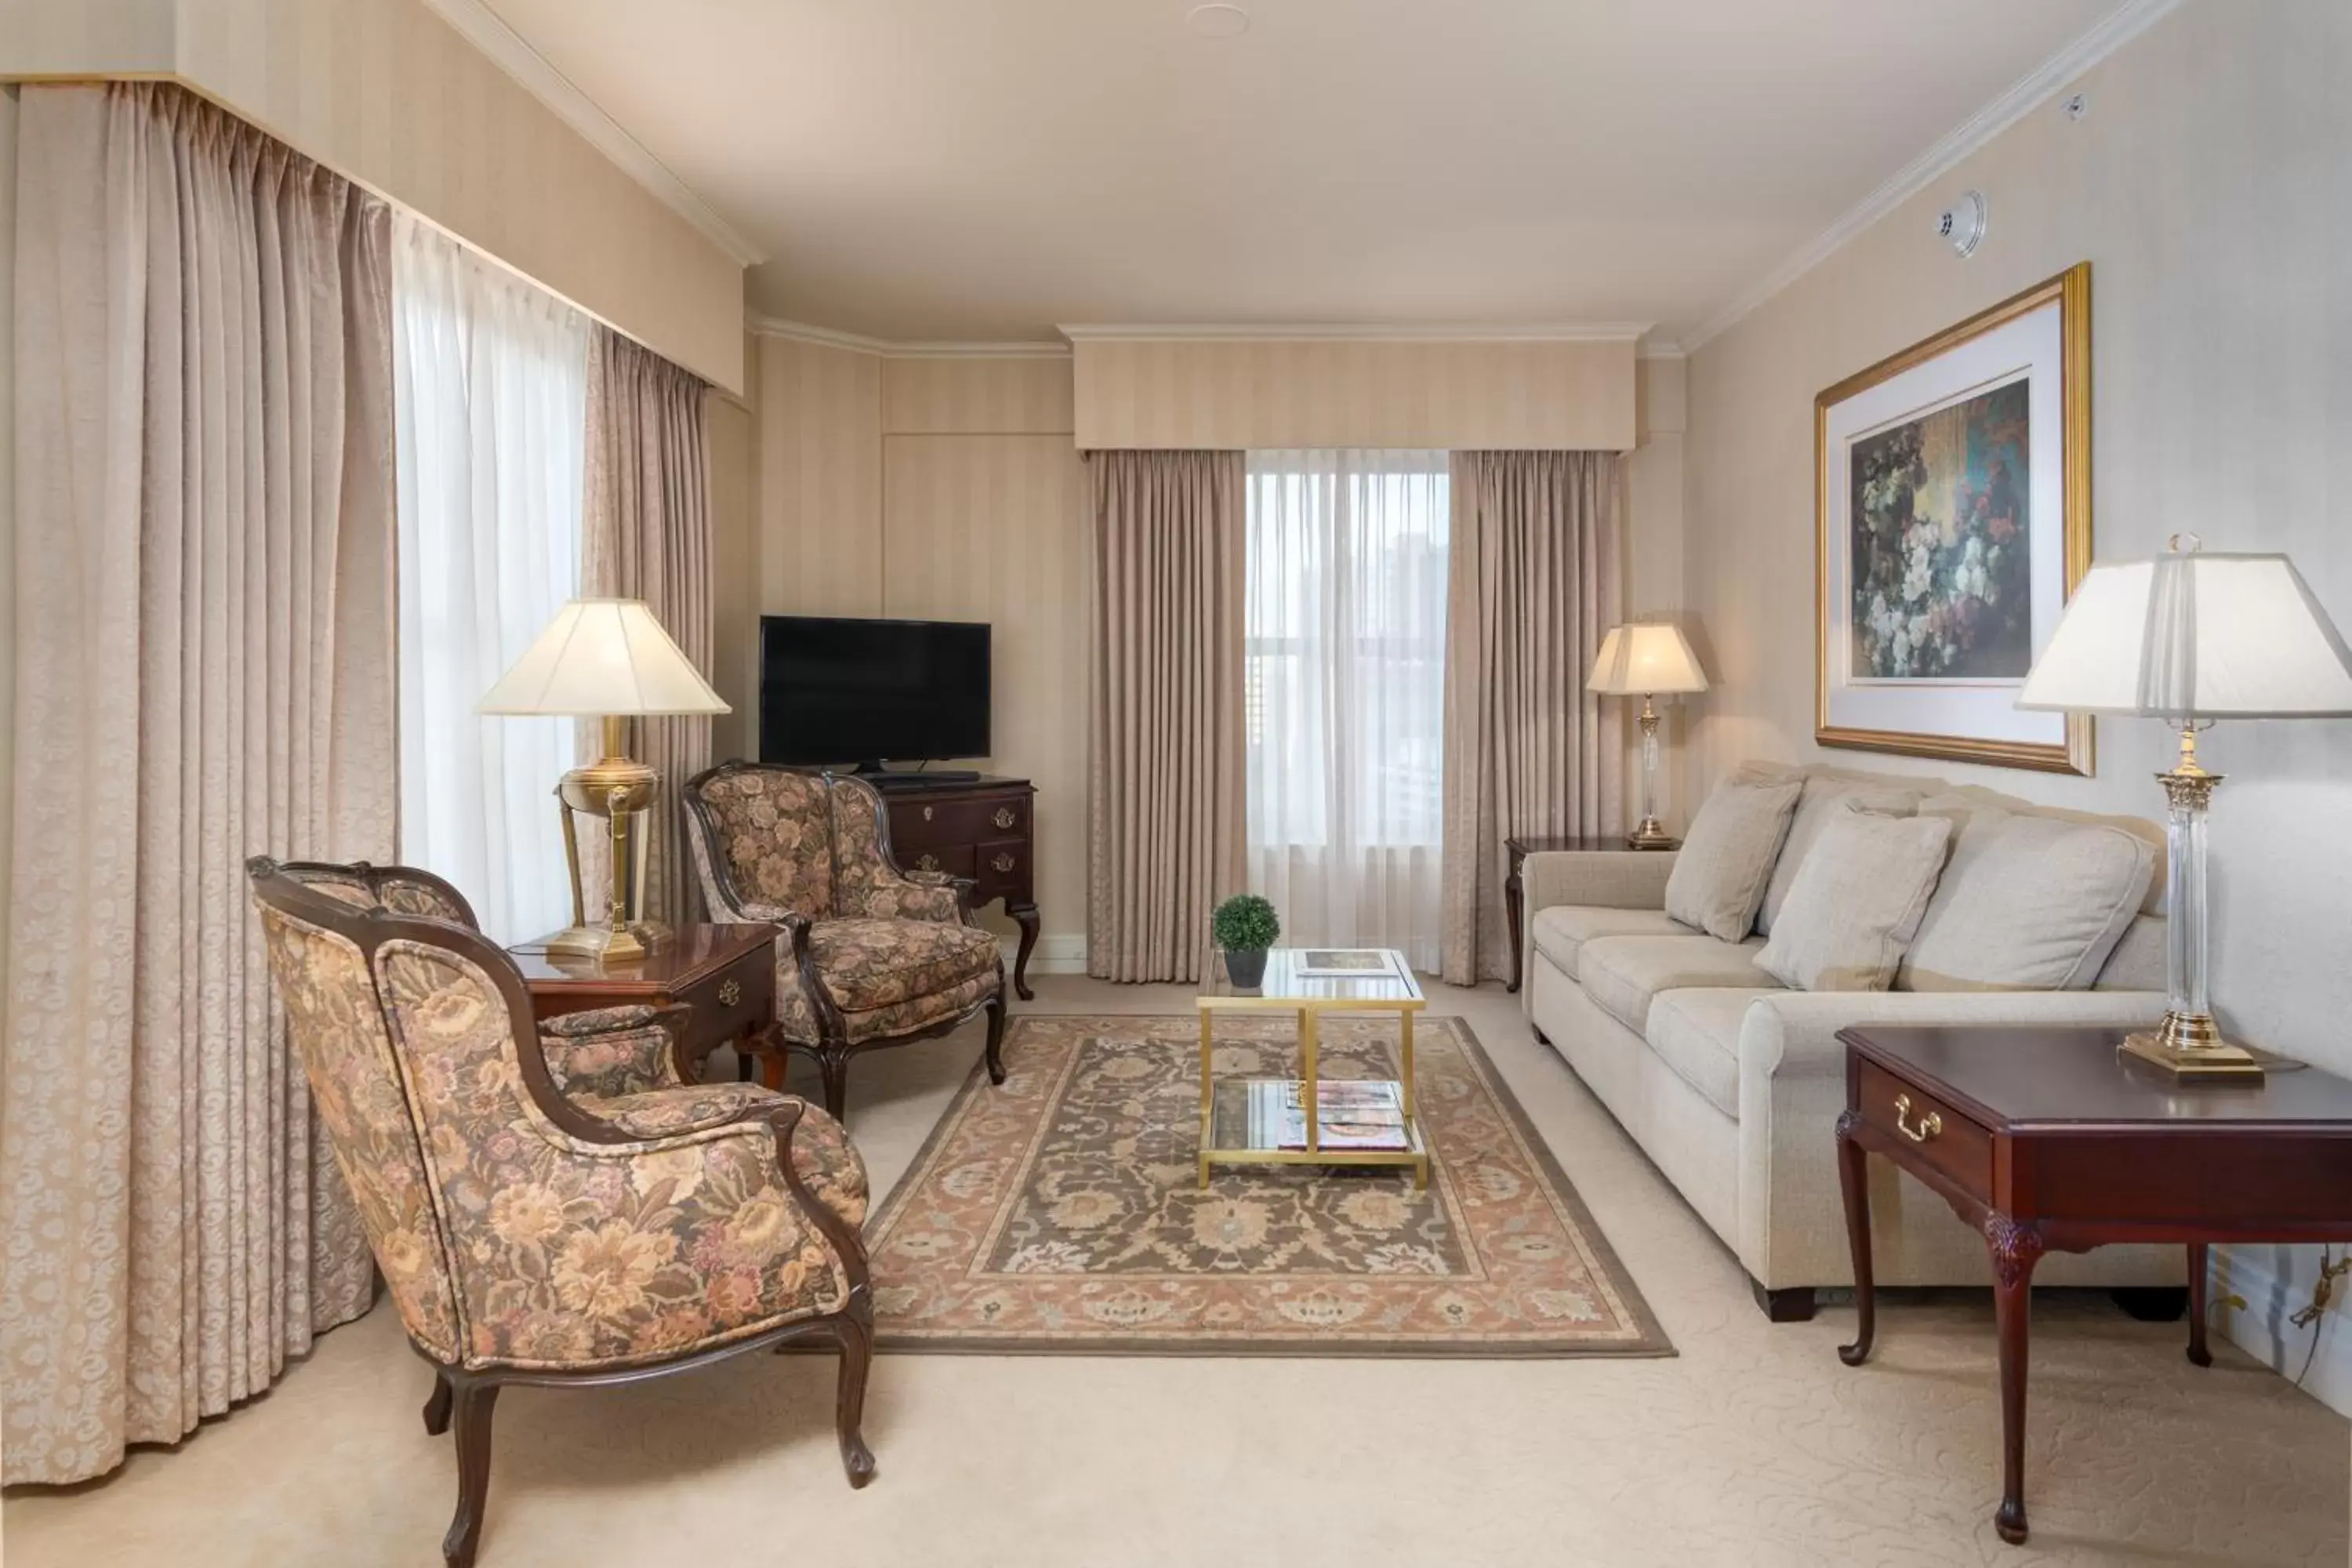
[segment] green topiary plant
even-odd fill
[[[1219,947],[1228,952],[1261,952],[1273,946],[1282,931],[1275,909],[1267,900],[1253,893],[1233,896],[1220,904],[1213,913],[1213,934]]]

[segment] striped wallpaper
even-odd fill
[[[1087,839],[1086,816],[1088,654],[1085,468],[1071,438],[1069,364],[1066,359],[898,358],[774,337],[757,339],[760,428],[757,530],[760,610],[772,612],[987,620],[994,626],[994,756],[968,763],[1036,782],[1037,887],[1047,958],[1076,952],[1085,931]]]
[[[1076,438],[1080,447],[1284,448],[1307,447],[1627,449],[1636,445],[1635,343],[1631,340],[1509,342],[1129,340],[1080,341],[1075,349]]]

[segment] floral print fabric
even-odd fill
[[[835,902],[831,831],[825,783],[821,777],[782,769],[758,768],[725,773],[704,781],[697,793],[717,826],[718,847],[740,900],[762,903],[815,919],[831,912]],[[714,910],[727,906],[706,872],[706,894]],[[698,864],[707,868],[707,832],[696,832]]]
[[[357,1205],[362,1227],[406,1331],[415,1342],[441,1361],[454,1362],[459,1353],[456,1297],[404,1086],[363,956],[356,945],[340,935],[290,918],[265,905],[258,908],[273,973],[295,1050],[305,1069],[318,1113],[328,1130],[336,1161]]]
[[[899,873],[884,852],[883,805],[879,793],[859,780],[835,779],[832,800],[836,889],[835,915],[849,918],[959,922],[961,912],[951,878],[938,872]]]
[[[674,1066],[674,1038],[665,1028],[645,1027],[573,1036],[562,1035],[543,1026],[541,1044],[550,1073],[559,1090],[572,1098],[629,1095],[674,1088],[681,1083]]]

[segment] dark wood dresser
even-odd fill
[[[935,783],[903,776],[877,784],[887,805],[892,852],[901,869],[941,871],[975,881],[974,908],[998,899],[1021,931],[1013,973],[1014,988],[1021,1000],[1033,999],[1024,973],[1040,930],[1034,894],[1034,784],[1024,779],[987,777],[973,781]]]

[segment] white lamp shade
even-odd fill
[[[1706,690],[1709,685],[1694,652],[1678,627],[1669,623],[1633,623],[1612,628],[1598,651],[1587,690],[1602,695],[1643,695],[1692,693]]]
[[[600,716],[721,714],[730,710],[698,672],[642,600],[576,598],[562,607],[551,624],[477,705],[482,714]]]
[[[2020,709],[2198,719],[2352,716],[2352,659],[2336,630],[2286,555],[2173,551],[2159,559],[2095,567],[2084,577],[2016,700]]]

